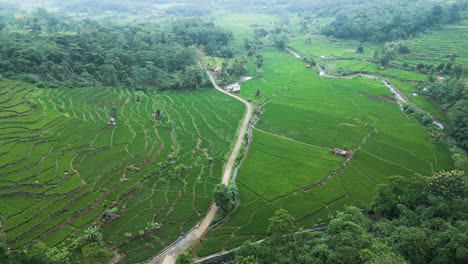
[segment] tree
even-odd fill
[[[277,34],[272,36],[272,39],[274,46],[282,50],[286,48],[286,45],[288,41],[288,37],[284,34],[280,34],[280,35]]]
[[[468,181],[467,176],[463,173],[465,172],[453,170],[448,172],[439,172],[435,174],[430,178],[427,189],[429,193],[434,195],[443,197],[448,200],[453,200],[454,198],[467,196],[468,192]]]
[[[455,105],[451,107],[448,114],[450,122],[447,128],[451,136],[457,141],[458,145],[466,150],[468,149],[468,99],[462,99],[457,101]]]
[[[260,98],[261,97],[261,93],[259,89],[258,88],[255,94],[255,96],[256,98]]]
[[[364,47],[361,45],[359,45],[356,51],[356,53],[363,53],[364,51]]]
[[[372,63],[373,61],[373,63],[377,63],[379,60],[379,55],[377,51],[375,51],[373,55]]]
[[[163,113],[160,109],[156,109],[156,112],[154,113],[154,117],[159,123],[162,117]]]
[[[455,77],[459,80],[463,74],[464,72],[464,70],[463,65],[459,64],[457,64],[453,69],[452,71]]]
[[[190,250],[185,250],[184,252],[177,257],[176,264],[193,264],[194,262],[193,256],[190,254]]]
[[[264,58],[263,60],[263,56],[261,54],[257,54],[255,57],[255,63],[257,67],[257,68],[261,68],[263,64]]]
[[[236,185],[232,183],[231,183],[227,185],[221,184],[217,185],[214,192],[214,199],[216,204],[221,210],[223,214],[227,214],[228,213],[234,208],[236,200],[238,199],[238,190]]]
[[[117,118],[117,111],[115,107],[112,107],[111,111],[109,112],[109,116],[113,118]]]
[[[251,255],[247,257],[235,263],[244,264],[259,264],[258,258],[255,256]]]
[[[263,70],[259,69],[257,69],[256,73],[256,77],[260,79],[263,79],[264,75],[264,74]]]
[[[82,247],[81,252],[82,257],[80,262],[86,264],[104,264],[109,262],[111,254],[105,250],[101,245],[95,242],[94,242],[87,244]]]
[[[115,86],[117,82],[117,72],[115,66],[110,64],[106,64],[100,67],[99,74],[101,77],[101,81],[102,81],[104,85],[113,86]]]
[[[102,235],[100,232],[98,227],[96,226],[89,226],[84,232],[84,239],[90,242],[102,243]]]
[[[274,216],[269,219],[270,223],[268,227],[267,232],[270,236],[275,237],[280,237],[295,232],[297,229],[294,222],[294,218],[285,210],[284,209],[280,209],[275,211]]]

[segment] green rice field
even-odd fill
[[[236,181],[240,191],[240,204],[228,217],[226,221],[212,229],[196,253],[201,256],[237,247],[247,240],[256,240],[265,237],[269,219],[277,209],[284,208],[294,217],[297,225],[306,227],[325,222],[337,211],[348,205],[366,205],[374,192],[376,185],[386,182],[389,176],[396,175],[408,176],[415,174],[429,175],[436,171],[451,169],[453,165],[447,149],[442,144],[432,141],[424,128],[401,112],[390,91],[381,83],[371,79],[328,79],[318,76],[314,69],[307,69],[304,63],[284,52],[269,48],[262,53],[265,59],[263,68],[265,75],[264,80],[256,79],[243,84],[241,96],[252,99],[258,88],[264,96],[257,101],[273,95],[272,99],[266,103],[264,112],[254,130],[252,143],[246,158],[240,168]],[[333,155],[331,150],[336,147],[354,151],[353,160]]]
[[[441,63],[448,63],[450,54],[457,54],[456,63],[460,63],[467,67],[468,65],[468,49],[466,48],[468,45],[468,21],[465,20],[459,24],[449,25],[444,26],[440,29],[432,31],[422,35],[421,37],[405,41],[405,43],[412,51],[409,55],[402,56],[399,60],[415,66],[419,63],[432,64],[437,65]]]
[[[196,91],[143,93],[122,89],[99,88],[67,89],[38,89],[20,82],[2,81],[0,85],[0,157],[0,207],[1,231],[9,247],[17,249],[30,245],[40,240],[51,246],[64,242],[70,236],[92,225],[100,227],[107,245],[125,256],[121,263],[132,263],[146,260],[170,244],[197,224],[211,204],[214,186],[220,182],[225,159],[235,138],[237,128],[245,110],[242,104],[212,89]],[[117,125],[113,127],[106,124],[114,107]],[[163,113],[161,122],[156,121],[151,115],[159,108]],[[116,211],[112,221],[105,218],[113,207]]]

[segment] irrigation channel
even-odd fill
[[[320,76],[328,78],[334,78],[351,79],[357,77],[372,79],[377,80],[381,82],[391,91],[395,98],[401,110],[403,111],[403,105],[408,103],[409,101],[403,93],[397,87],[393,86],[390,82],[379,76],[373,75],[366,73],[362,73],[347,75],[335,75],[327,74],[325,70],[317,64],[317,70]],[[285,49],[293,56],[298,59],[302,60],[302,56],[298,53],[290,48]],[[434,120],[432,123],[441,129],[444,129],[444,124],[438,120]]]
[[[175,263],[177,258],[180,254],[194,243],[202,238],[207,231],[212,221],[218,210],[217,206],[213,202],[208,210],[204,219],[186,235],[177,240],[160,253],[149,260],[141,263],[150,264],[154,264],[158,263],[171,264]],[[244,140],[244,136],[248,129],[253,110],[252,106],[247,101],[236,95],[228,92],[218,86],[212,73],[207,71],[209,78],[213,85],[218,91],[230,96],[243,103],[246,107],[246,111],[240,128],[238,133],[238,137],[234,147],[225,166],[221,184],[228,184],[232,174],[236,161],[237,156],[242,146]]]

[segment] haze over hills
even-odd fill
[[[283,0],[231,1],[216,0],[24,1],[0,1],[0,263],[311,263],[468,263],[467,235],[468,103],[466,84],[468,60],[468,1]]]

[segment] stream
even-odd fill
[[[321,77],[332,78],[336,78],[351,79],[357,77],[372,79],[377,80],[381,82],[391,91],[395,98],[398,104],[401,111],[403,111],[403,105],[408,103],[409,101],[403,93],[398,88],[394,86],[388,81],[379,76],[368,74],[361,73],[343,76],[333,75],[327,74],[325,70],[318,65],[317,64],[317,69]],[[444,129],[444,124],[438,120],[434,120],[432,123],[441,129]],[[301,56],[296,52],[288,48],[287,51],[292,55],[297,58],[301,59]]]

